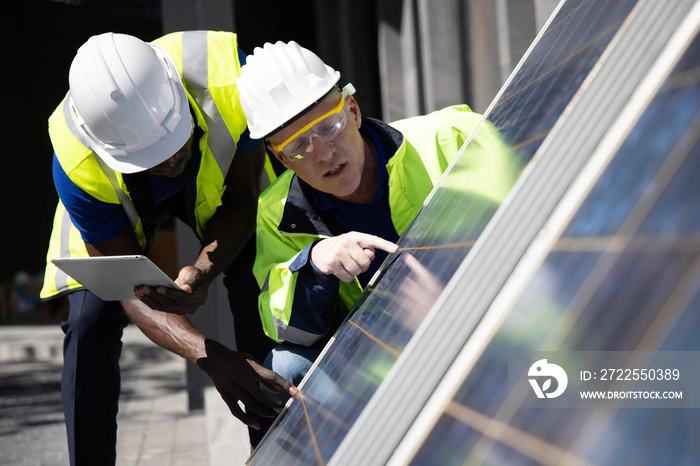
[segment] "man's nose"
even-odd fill
[[[165,161],[158,165],[158,168],[165,170],[169,170],[173,168],[177,163],[179,158],[177,153],[165,160]]]
[[[329,141],[327,141],[320,137],[314,135],[311,139],[313,153],[315,158],[318,160],[325,160],[331,157],[335,150],[335,146]]]

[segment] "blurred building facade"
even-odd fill
[[[92,35],[110,31],[132,34],[149,41],[167,32],[201,29],[237,31],[241,48],[248,54],[265,42],[294,40],[319,54],[327,63],[342,72],[342,81],[354,83],[364,114],[389,121],[428,112],[456,103],[467,103],[477,112],[485,111],[557,4],[556,0],[308,0],[285,2],[262,0],[29,0],[20,3],[18,14],[4,31],[11,65],[4,81],[11,86],[4,118],[12,146],[0,176],[1,211],[3,215],[2,248],[0,252],[0,324],[37,320],[59,320],[67,313],[65,302],[60,298],[42,304],[38,297],[45,264],[45,256],[57,198],[51,175],[51,150],[47,129],[47,119],[68,89],[68,70],[76,49]],[[188,261],[190,252],[197,249],[193,235],[174,223],[162,229],[152,255],[156,263],[172,276]],[[226,294],[220,282],[212,288],[206,310],[193,317],[193,322],[205,333],[234,347]],[[190,369],[191,407],[200,407],[203,402],[201,387],[210,382],[198,371]]]
[[[5,80],[9,101],[3,116],[11,147],[0,175],[0,198],[3,223],[0,257],[0,322],[29,317],[33,310],[48,318],[60,312],[56,303],[39,303],[37,296],[57,197],[51,175],[51,148],[47,131],[47,119],[67,90],[68,68],[77,48],[92,35],[108,31],[125,32],[149,41],[167,32],[190,29],[236,30],[243,50],[250,54],[254,47],[268,41],[294,40],[318,53],[328,63],[343,72],[343,80],[354,84],[366,115],[390,120],[427,112],[455,103],[467,102],[476,111],[484,111],[555,7],[557,0],[359,0],[274,2],[265,0],[28,0],[18,4],[18,12],[3,30],[9,57]],[[164,262],[163,267],[171,272],[177,265]]]

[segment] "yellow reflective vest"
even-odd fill
[[[204,132],[199,141],[201,163],[196,179],[195,219],[197,235],[202,238],[207,223],[221,204],[225,186],[224,181],[236,150],[237,144],[247,125],[245,116],[240,105],[236,82],[240,74],[237,39],[235,34],[227,32],[199,31],[170,33],[152,42],[168,51],[180,72],[197,125]],[[58,160],[66,174],[76,185],[100,201],[122,205],[142,248],[147,244],[141,221],[131,199],[121,174],[110,169],[89,149],[79,135],[68,112],[68,95],[49,118],[49,135]],[[63,204],[59,201],[56,211],[48,252],[44,283],[40,296],[46,299],[83,286],[55,267],[49,259],[60,257],[88,257],[85,245],[78,230],[74,227]]]
[[[298,272],[291,272],[290,266],[301,251],[313,241],[330,236],[330,230],[323,222],[308,197],[301,192],[303,188],[296,176],[289,169],[261,194],[258,205],[256,236],[257,251],[253,272],[261,288],[259,299],[259,311],[266,335],[278,342],[286,341],[309,346],[326,336],[312,333],[309,329],[290,325],[294,308],[293,303]],[[395,146],[387,164],[389,208],[396,232],[400,235],[405,231],[442,175],[481,119],[481,115],[472,113],[467,105],[451,107],[423,116],[409,118],[387,125],[377,120],[363,118],[363,125],[368,124],[393,140]],[[356,280],[352,283],[340,282],[338,298],[343,309],[347,314],[362,293],[361,284]]]

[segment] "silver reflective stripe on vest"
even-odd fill
[[[63,206],[63,213],[61,221],[60,236],[60,258],[71,257],[70,246],[70,235],[72,224],[68,211]],[[68,274],[57,268],[55,276],[55,289],[60,292],[68,287]]]
[[[276,334],[278,339],[301,345],[309,346],[315,343],[324,336],[315,334],[291,327],[273,314],[272,315]],[[269,287],[269,279],[270,275],[268,272],[264,283],[260,292],[261,294],[268,291]]]
[[[138,224],[138,214],[134,205],[131,199],[121,188],[115,172],[107,166],[105,162],[98,156],[95,157],[103,172],[108,179],[119,199],[126,215],[133,230],[135,230]]]
[[[228,171],[233,155],[236,150],[236,144],[218,110],[208,89],[208,68],[207,31],[189,31],[182,34],[182,74],[188,90],[199,106],[208,129],[208,136],[207,143],[224,177]]]
[[[273,319],[278,339],[301,345],[309,346],[315,343],[324,336],[308,332],[289,326],[273,314]]]

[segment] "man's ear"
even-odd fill
[[[359,105],[352,95],[346,98],[348,103],[348,108],[355,122],[355,126],[359,129],[361,125],[361,111]]]
[[[279,152],[272,148],[270,144],[267,144],[266,148],[267,148],[268,153],[270,153],[287,169],[292,168],[289,166],[289,162],[287,158],[280,152]]]
[[[287,168],[282,163],[269,147],[266,145],[264,146],[266,157],[269,161],[272,166],[273,170],[277,176],[281,175]]]

